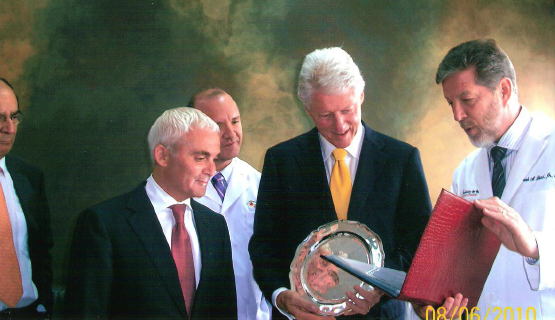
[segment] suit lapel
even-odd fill
[[[212,251],[207,246],[207,242],[205,236],[209,236],[214,234],[211,230],[210,224],[207,220],[204,211],[207,209],[192,199],[191,204],[193,213],[195,226],[199,243],[199,246],[201,254],[201,260],[203,264],[208,264],[210,256],[206,254]],[[202,267],[199,282],[199,289],[202,282],[203,284],[203,277],[206,277],[204,269],[207,269]]]
[[[305,178],[304,184],[307,190],[313,190],[321,196],[314,199],[306,199],[306,201],[316,201],[321,207],[322,217],[324,222],[337,220],[335,209],[328,182],[317,129],[315,128],[307,133],[307,139],[300,142],[298,148],[293,156],[297,164],[297,168],[300,174],[299,176]]]
[[[13,158],[6,156],[6,166],[12,179],[14,186],[15,191],[21,205],[23,213],[27,222],[28,228],[35,223],[34,217],[29,207],[30,198],[33,194],[33,190],[27,178],[20,170]]]
[[[514,160],[511,170],[507,179],[507,184],[502,195],[502,199],[505,203],[509,203],[527,175],[535,164],[545,149],[550,131],[545,130],[545,128],[551,128],[551,125],[542,125],[540,118],[533,118],[528,131],[524,137],[517,155]]]
[[[389,157],[381,150],[384,145],[382,141],[378,139],[373,130],[363,123],[365,131],[356,174],[353,186],[348,213],[348,219],[360,221],[359,213],[363,213],[361,209],[367,198],[374,190],[375,181],[379,178],[380,172]]]
[[[153,207],[146,193],[143,182],[137,189],[133,190],[127,207],[133,212],[128,219],[128,223],[137,235],[156,268],[165,286],[176,305],[184,317],[187,317],[186,310],[176,266],[172,257],[171,250],[168,244],[156,215]]]

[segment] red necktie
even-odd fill
[[[4,194],[1,185],[0,187],[0,270],[0,300],[5,303],[8,307],[13,308],[17,305],[23,294],[21,277],[18,260],[15,250],[11,225]]]
[[[184,224],[184,213],[186,208],[186,204],[178,204],[170,206],[176,222],[172,230],[171,243],[171,251],[178,271],[179,279],[188,315],[191,315],[192,308],[196,287],[194,264],[190,238]]]

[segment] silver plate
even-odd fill
[[[380,238],[365,225],[355,221],[339,220],[323,225],[311,233],[298,247],[294,258],[291,264],[291,269],[289,274],[292,290],[297,291],[302,297],[318,306],[320,315],[337,316],[350,311],[346,304],[349,299],[346,295],[347,291],[354,291],[353,286],[359,286],[367,290],[372,290],[373,288],[330,263],[320,258],[321,254],[332,254],[383,267],[385,256]]]

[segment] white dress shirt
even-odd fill
[[[186,204],[186,210],[184,216],[184,224],[190,238],[194,262],[196,285],[198,287],[201,271],[201,254],[191,206],[190,199],[186,199],[185,201],[179,202],[165,192],[157,183],[151,175],[147,180],[145,188],[147,194],[153,206],[169,246],[171,247],[171,242],[172,230],[176,222],[171,209],[169,207],[175,204]]]
[[[530,126],[532,119],[530,112],[526,108],[522,107],[520,113],[514,122],[500,139],[499,142],[487,147],[489,165],[490,179],[492,176],[494,163],[491,155],[491,151],[496,145],[507,149],[505,157],[501,160],[504,170],[505,179],[508,179],[515,158],[521,145],[522,141]]]
[[[356,174],[361,151],[364,132],[364,127],[359,123],[359,127],[349,146],[345,148],[347,154],[344,159],[349,171],[351,179],[351,185],[353,185]],[[335,160],[332,155],[332,153],[336,148],[335,146],[326,140],[323,136],[319,134],[319,138],[321,147],[322,155],[324,161],[328,183],[329,185],[332,169],[335,164]]]
[[[15,192],[13,181],[6,166],[4,156],[0,161],[0,168],[2,169],[0,175],[0,182],[5,198],[12,229],[14,245],[19,265],[21,275],[23,294],[15,308],[19,308],[27,306],[34,302],[38,297],[38,292],[32,280],[32,270],[27,241],[28,237],[26,220],[19,200]],[[7,309],[7,305],[0,301],[0,311]]]

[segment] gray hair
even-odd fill
[[[476,83],[487,88],[493,92],[502,78],[507,78],[511,81],[514,93],[518,96],[518,90],[516,80],[516,75],[513,64],[505,52],[499,47],[494,39],[478,39],[463,43],[451,49],[444,58],[438,67],[435,80],[437,84],[443,83],[448,78],[456,72],[463,71],[474,67],[477,75]]]
[[[148,135],[148,141],[151,160],[155,165],[154,150],[156,146],[161,144],[172,152],[179,139],[192,128],[207,129],[214,132],[219,132],[219,127],[215,122],[199,110],[187,107],[182,107],[167,110],[157,119],[151,128]]]
[[[344,93],[353,87],[356,95],[362,94],[365,86],[365,83],[358,67],[348,53],[339,47],[333,47],[316,50],[306,56],[301,69],[298,86],[298,96],[308,110],[310,107],[312,94],[316,91],[327,94],[337,94]]]

